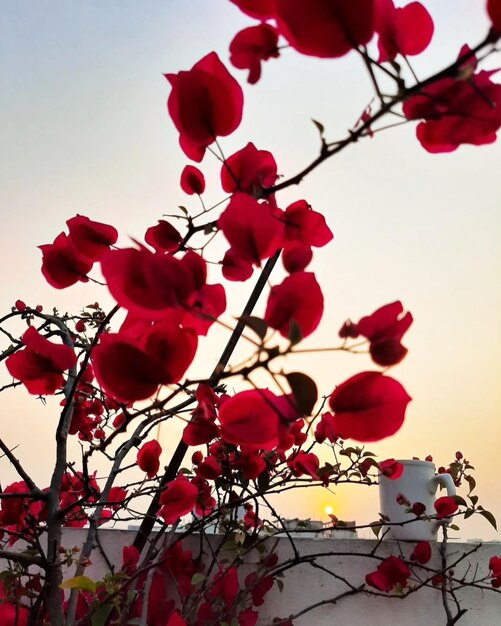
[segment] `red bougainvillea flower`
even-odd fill
[[[445,78],[426,87],[418,94],[409,98],[403,105],[403,113],[408,120],[425,120],[418,124],[416,131],[417,137],[424,148],[431,153],[441,153],[454,151],[462,144],[484,145],[494,142],[496,138],[496,133],[501,125],[501,85],[492,82],[491,77],[496,71],[481,71],[474,73],[477,58],[473,57],[463,66],[458,78]],[[465,45],[460,52],[460,57],[470,51]]]
[[[9,601],[8,596],[5,590],[3,581],[0,581],[0,623],[4,626],[27,626],[29,617],[29,610],[20,604]]]
[[[152,320],[164,318],[166,309],[182,306],[194,288],[193,282],[188,270],[181,261],[168,254],[155,254],[144,248],[137,249],[130,248],[119,250],[109,250],[101,260],[101,268],[109,290],[119,305],[140,318]]]
[[[425,564],[429,562],[432,555],[432,551],[430,543],[427,541],[421,541],[417,543],[410,557],[411,560],[417,562],[421,564]]]
[[[274,16],[274,0],[229,0],[234,4],[240,8],[240,10],[251,17],[264,20]]]
[[[501,557],[497,556],[492,556],[489,560],[489,568],[491,572],[492,577],[491,584],[494,588],[501,588]]]
[[[160,465],[160,456],[163,450],[157,440],[151,440],[151,441],[144,443],[138,451],[137,458],[137,464],[142,471],[146,472],[149,479],[153,478],[158,472]]]
[[[458,509],[458,505],[453,497],[449,496],[444,496],[437,499],[434,503],[434,507],[437,513],[437,519],[442,519],[450,516],[454,514]]]
[[[275,15],[279,32],[287,39],[291,46],[303,54],[328,58],[342,56],[358,45],[368,43],[373,36],[375,12],[374,0],[293,0],[275,0]]]
[[[283,216],[285,224],[285,239],[289,241],[299,241],[308,246],[321,247],[325,245],[333,239],[333,234],[327,225],[324,216],[310,208],[312,207],[304,200],[299,200],[288,206],[285,211]]]
[[[17,301],[16,299],[14,306],[17,311],[21,312],[25,310],[27,308],[25,302],[19,299]]]
[[[375,571],[368,574],[365,579],[367,584],[383,592],[390,592],[397,584],[402,587],[406,587],[410,571],[406,563],[399,558],[394,556],[390,556],[380,563]]]
[[[335,430],[334,425],[335,420],[333,414],[326,412],[322,414],[320,421],[317,424],[315,431],[315,438],[318,443],[323,443],[327,438],[331,443],[335,443],[339,437]]]
[[[379,462],[379,468],[382,475],[391,480],[395,480],[401,477],[404,470],[404,466],[400,463],[394,459],[388,459],[383,461]]]
[[[180,474],[171,482],[167,486],[160,494],[160,502],[161,508],[158,514],[163,519],[166,524],[173,524],[177,519],[190,512],[194,508],[198,493],[198,488],[187,479],[184,475]]]
[[[198,335],[207,335],[208,330],[212,325],[226,309],[226,296],[224,288],[220,283],[215,285],[204,285],[200,290],[193,292],[186,304],[189,310],[185,312],[182,318],[182,324],[184,328],[190,328]]]
[[[283,236],[283,226],[267,202],[259,202],[245,193],[234,193],[227,207],[218,220],[218,226],[222,231],[235,253],[244,261],[260,266],[262,260],[272,256],[281,245]]]
[[[299,241],[294,241],[286,244],[282,253],[282,260],[284,268],[288,273],[292,273],[304,270],[310,263],[313,257],[313,253],[311,247],[302,243]]]
[[[66,222],[69,230],[69,238],[74,246],[80,254],[94,261],[99,260],[104,253],[118,240],[118,232],[113,226],[91,220],[87,217],[78,214]]]
[[[191,195],[195,194],[199,195],[203,194],[205,187],[205,179],[202,172],[196,167],[188,164],[183,170],[181,175],[180,184],[181,188],[186,194]]]
[[[128,546],[124,546],[122,552],[122,564],[121,571],[125,572],[126,574],[130,575],[134,574],[137,570],[137,566],[140,557],[140,553],[135,546],[132,545]]]
[[[352,377],[337,387],[330,397],[329,402],[330,407],[334,413],[334,429],[342,438],[349,438],[362,442],[378,441],[397,432],[403,424],[406,407],[411,398],[399,382],[378,372],[363,372]]]
[[[223,259],[221,262],[223,276],[228,280],[233,281],[245,281],[252,276],[254,270],[252,264],[244,261],[230,248],[225,254]]]
[[[370,315],[364,317],[356,324],[349,324],[350,332],[346,335],[352,337],[365,336],[370,342],[370,353],[373,361],[379,365],[386,366],[393,365],[401,361],[407,353],[407,349],[400,343],[402,338],[414,320],[409,312],[404,314],[402,303],[398,301],[381,307]]]
[[[256,26],[249,27],[239,32],[233,39],[229,46],[230,56],[230,61],[237,69],[248,69],[249,71],[247,82],[254,85],[259,79],[261,75],[261,61],[266,61],[272,57],[276,58],[279,57],[278,42],[278,32],[269,24],[263,23]]]
[[[191,70],[165,75],[172,88],[167,104],[169,113],[180,135],[180,146],[189,158],[198,162],[202,160],[206,147],[213,143],[218,136],[228,136],[240,125],[243,108],[243,92],[237,81],[232,77],[215,52],[211,52],[194,65]]]
[[[180,328],[176,322],[175,316],[170,316],[152,326],[138,339],[123,332],[116,334],[106,334],[102,336],[98,345],[93,351],[92,360],[96,377],[103,390],[117,401],[127,403],[149,398],[155,393],[159,385],[178,382],[194,358],[197,347],[197,337],[192,331]]]
[[[287,464],[294,476],[299,477],[305,474],[307,474],[315,480],[320,480],[317,473],[319,468],[319,461],[317,456],[312,453],[306,453],[300,450],[297,454],[293,455],[288,459]]]
[[[277,178],[277,165],[273,156],[269,151],[263,150],[258,150],[253,143],[248,143],[245,147],[228,157],[222,167],[221,172],[221,183],[224,190],[229,193],[240,191],[253,195],[257,194],[260,189],[272,187]]]
[[[401,8],[396,8],[392,0],[376,0],[376,30],[379,35],[378,43],[379,55],[379,62],[394,60],[397,54],[408,56],[416,55],[424,51],[431,41],[434,30],[433,20],[424,6],[418,2],[413,2]]]
[[[276,395],[265,389],[256,389],[241,392],[225,400],[221,405],[219,411],[219,419],[221,426],[221,432],[223,439],[230,443],[243,446],[247,449],[260,449],[271,450],[277,445],[279,438],[279,416],[274,406]]]
[[[313,273],[301,272],[296,272],[285,278],[283,282],[279,285],[272,287],[268,299],[264,318],[270,327],[278,330],[282,336],[288,337],[292,320],[296,323],[303,338],[312,333],[317,327],[322,317],[324,301],[322,293]]]
[[[159,220],[157,225],[149,228],[145,234],[145,242],[155,249],[156,252],[174,252],[178,250],[182,238],[177,229],[168,222],[164,220]]]
[[[63,373],[76,365],[77,359],[73,350],[69,346],[53,343],[41,335],[34,327],[30,327],[23,335],[22,340],[25,348],[14,353],[6,359],[6,366],[12,377],[22,382],[30,394],[37,395],[51,395],[63,386],[65,381]]]
[[[46,244],[39,246],[42,253],[42,266],[41,270],[44,277],[51,286],[57,289],[62,289],[70,286],[79,281],[85,282],[89,281],[87,275],[93,267],[93,261],[88,258],[81,255],[72,244],[65,233],[60,233],[56,238],[52,244]]]
[[[501,33],[501,0],[487,0],[487,11],[492,23],[492,27],[496,32]]]
[[[187,626],[185,621],[184,620],[179,614],[176,610],[169,617],[167,623],[166,621],[166,626]]]

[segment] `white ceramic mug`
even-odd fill
[[[427,461],[413,460],[399,460],[404,468],[403,473],[399,479],[392,480],[380,474],[379,480],[380,512],[388,518],[391,525],[383,526],[386,538],[402,540],[426,541],[436,541],[438,529],[441,523],[435,520],[416,520],[415,514],[405,512],[409,506],[398,504],[397,497],[400,493],[412,504],[419,502],[426,506],[425,515],[432,516],[437,514],[434,508],[435,496],[438,485],[443,485],[447,490],[447,495],[452,496],[456,494],[455,486],[452,478],[448,473],[437,474],[433,463]],[[403,525],[396,525],[404,522],[408,522]]]

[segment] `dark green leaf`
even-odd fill
[[[308,416],[312,413],[313,409],[318,398],[318,392],[316,384],[310,377],[303,373],[298,372],[294,372],[286,375],[286,378],[293,394],[296,406],[301,415]]]
[[[474,495],[469,495],[471,496],[468,496],[473,505],[476,505],[478,501],[478,496]]]
[[[464,479],[468,482],[469,488],[469,495],[474,490],[476,486],[476,482],[473,476],[469,475],[464,475]]]
[[[325,131],[324,125],[320,122],[314,119],[310,120],[312,121],[318,130],[319,132],[322,139]]]
[[[113,609],[113,606],[110,604],[105,604],[99,608],[93,615],[91,619],[92,626],[104,626],[107,622],[109,616]]]
[[[296,321],[292,319],[290,323],[288,334],[288,338],[292,346],[296,345],[302,340],[302,336],[301,331]]]
[[[496,520],[493,514],[487,510],[483,510],[479,513],[495,528],[493,529],[497,530],[497,525]]]
[[[459,531],[460,530],[459,526],[458,526],[455,524],[451,524],[450,523],[449,528],[455,531]]]
[[[258,335],[261,340],[264,340],[268,329],[267,323],[262,319],[258,317],[254,316],[242,316],[238,319]]]
[[[462,497],[458,495],[455,495],[451,497],[453,498],[453,499],[458,505],[467,507],[467,503],[466,502]]]

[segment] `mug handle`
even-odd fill
[[[448,497],[449,496],[456,496],[456,489],[451,475],[447,473],[441,474],[435,474],[433,478],[430,479],[429,484],[429,490],[431,494],[435,494],[438,485],[441,484],[446,487]]]

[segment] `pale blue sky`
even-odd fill
[[[196,205],[178,190],[179,174],[187,161],[177,145],[177,136],[164,107],[169,88],[161,73],[188,69],[211,49],[228,61],[227,47],[235,32],[253,22],[224,0],[131,1],[3,0],[0,18],[0,155],[1,254],[4,268],[0,301],[5,311],[19,296],[31,304],[76,308],[105,296],[94,286],[79,285],[65,292],[52,291],[39,272],[40,256],[35,246],[52,241],[76,212],[116,224],[122,235],[141,238],[147,227],[178,204]],[[405,426],[397,436],[373,447],[383,458],[433,454],[441,464],[459,448],[478,466],[479,494],[501,518],[496,467],[501,440],[500,357],[500,146],[464,147],[450,155],[429,155],[417,144],[412,125],[365,140],[313,173],[299,189],[289,190],[279,198],[281,204],[303,197],[325,215],[336,239],[331,246],[316,253],[314,266],[328,303],[322,325],[308,345],[332,344],[344,318],[355,319],[399,298],[416,318],[405,342],[410,354],[394,373],[413,397]],[[251,140],[260,148],[272,150],[284,176],[297,172],[317,154],[318,138],[310,118],[324,122],[328,139],[343,137],[371,98],[370,84],[355,54],[336,61],[319,61],[285,50],[281,58],[265,64],[262,81],[252,88],[244,84],[246,73],[232,70],[244,86],[246,99],[243,124],[234,136],[221,142],[227,155]],[[434,43],[414,64],[420,77],[454,59],[463,43],[475,44],[486,33],[487,21],[481,0],[425,1],[437,25]],[[11,429],[11,443],[22,442],[27,429],[40,425],[37,442],[49,447],[54,415],[29,398],[13,408],[18,396],[2,398],[2,422]],[[325,356],[294,363],[294,369],[312,369],[323,394],[356,371],[373,368],[367,357]],[[367,502],[343,495],[342,504],[331,502],[337,515],[362,519]],[[208,177],[207,202],[221,200],[217,164],[207,159],[202,168]],[[319,494],[306,501],[304,515],[318,516],[324,503]],[[486,524],[480,522],[463,534],[493,537]],[[227,317],[237,313],[244,291],[236,288]],[[208,342],[201,360],[215,356],[219,339]],[[45,460],[37,456],[26,461],[45,468]],[[213,253],[217,261],[224,246],[218,246]],[[284,507],[292,514],[296,503]]]

